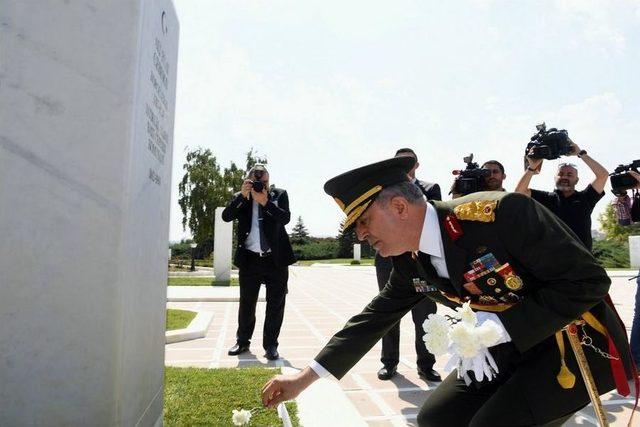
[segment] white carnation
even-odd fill
[[[426,349],[435,356],[439,356],[447,353],[449,346],[449,340],[447,335],[429,334],[425,334],[423,338],[425,345]]]
[[[491,347],[498,343],[502,337],[502,331],[499,325],[495,322],[491,320],[487,320],[474,330],[479,343],[486,347]]]
[[[461,322],[452,326],[449,336],[457,354],[463,358],[472,358],[476,356],[481,346],[475,333],[475,327],[465,322]]]
[[[239,426],[247,425],[250,421],[252,415],[250,411],[242,409],[243,410],[233,410],[232,421],[234,425]]]
[[[436,334],[438,335],[447,334],[450,328],[450,325],[448,321],[444,316],[436,314],[430,314],[427,319],[423,323],[423,328],[426,334]]]
[[[477,318],[475,313],[471,308],[469,302],[465,302],[462,307],[457,310],[457,314],[458,312],[462,321],[463,322],[472,326],[475,326],[477,322]]]

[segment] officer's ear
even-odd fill
[[[408,217],[409,205],[408,201],[404,197],[400,196],[395,196],[389,201],[389,206],[393,214],[397,216],[401,219],[405,219]]]

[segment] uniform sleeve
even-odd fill
[[[581,315],[603,299],[609,290],[610,280],[604,270],[586,248],[574,238],[566,225],[538,203],[523,195],[512,193],[502,199],[496,217],[499,237],[514,260],[514,268],[516,272],[523,270],[527,272],[523,300],[514,306],[498,315],[519,351],[523,352],[550,336]]]
[[[394,268],[391,273],[389,281],[385,287],[365,308],[361,313],[351,318],[342,330],[335,334],[315,358],[316,362],[322,366],[336,378],[341,379],[410,309],[424,298],[423,294],[419,294],[408,284],[409,279]]]
[[[605,193],[604,191],[599,193],[595,190],[591,184],[589,184],[586,189],[581,192],[583,198],[589,205],[592,211],[597,203],[604,197]]]

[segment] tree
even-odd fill
[[[605,233],[607,239],[625,243],[628,242],[628,236],[633,235],[640,235],[640,222],[632,225],[626,226],[619,225],[615,213],[614,206],[610,203],[599,216],[599,220],[601,224],[603,232]]]
[[[292,232],[290,235],[292,244],[304,244],[309,242],[309,234],[306,228],[303,223],[301,216],[299,216],[296,224],[292,230]]]
[[[185,173],[178,187],[179,193],[179,204],[183,215],[182,224],[184,229],[189,228],[195,242],[200,246],[207,249],[207,253],[198,252],[200,256],[208,256],[213,248],[215,209],[226,205],[234,193],[239,191],[248,169],[257,163],[267,164],[267,159],[258,157],[252,149],[247,153],[246,162],[246,169],[240,169],[233,161],[228,168],[221,169],[216,158],[209,149],[199,148],[187,153],[186,162],[183,166]]]

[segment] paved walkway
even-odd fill
[[[350,317],[359,312],[377,292],[374,267],[333,266],[329,267],[291,267],[288,298],[279,349],[282,359],[274,362],[266,360],[263,356],[261,333],[264,317],[265,302],[258,302],[256,331],[250,352],[236,357],[227,356],[227,351],[235,342],[238,302],[169,302],[168,307],[189,309],[201,308],[216,312],[206,338],[166,345],[166,364],[174,366],[219,367],[241,367],[251,365],[305,367],[334,333],[339,330]],[[417,376],[411,317],[406,315],[401,324],[401,333],[399,374],[390,381],[380,381],[375,374],[380,367],[380,342],[338,383],[368,425],[377,427],[415,425],[418,409],[437,384],[427,383]],[[630,326],[635,290],[635,282],[629,282],[623,274],[614,274],[611,294],[625,323]],[[602,397],[612,426],[626,426],[633,402],[614,393]],[[566,426],[582,426],[597,425],[592,409],[586,408],[575,416]],[[437,359],[435,368],[444,375],[445,356]],[[636,424],[640,426],[640,414],[636,414]]]

